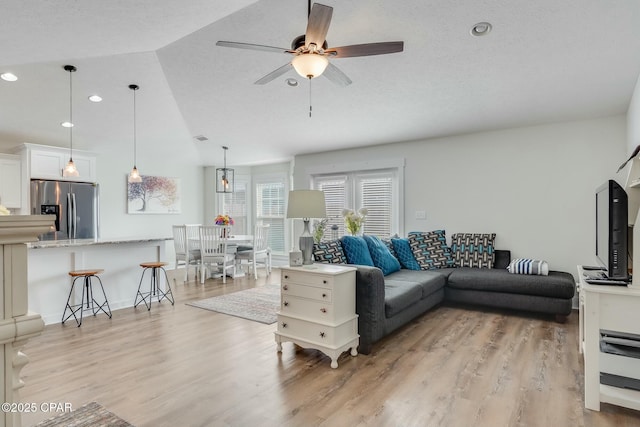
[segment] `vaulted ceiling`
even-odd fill
[[[321,1],[335,9],[327,38],[329,46],[400,40],[405,42],[404,52],[380,56],[331,59],[354,83],[343,88],[322,77],[307,82],[292,70],[263,87],[252,83],[290,60],[290,55],[217,47],[216,40],[229,40],[288,48],[292,40],[306,30],[307,2],[303,0],[192,0],[185,2],[166,0],[55,0],[3,0],[3,24],[0,28],[0,73],[10,71],[20,78],[15,82],[0,81],[0,152],[25,142],[68,147],[68,131],[60,126],[69,114],[68,75],[61,67],[70,63],[78,68],[74,78],[74,147],[93,151],[122,150],[125,157],[131,153],[133,122],[131,83],[138,84],[137,101],[138,156],[142,165],[145,151],[152,150],[175,159],[204,165],[221,164],[222,145],[229,145],[228,162],[235,165],[266,163],[289,159],[297,154],[368,145],[619,114],[626,111],[640,71],[640,2],[636,0],[499,0]],[[490,22],[494,28],[487,36],[473,37],[469,30],[480,21]],[[93,92],[103,96],[103,102],[95,104],[86,99]],[[297,78],[298,87],[286,85],[286,78]],[[209,140],[201,142],[193,137],[202,135]],[[313,105],[313,117],[309,117],[309,103]]]

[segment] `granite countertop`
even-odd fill
[[[147,242],[172,240],[172,237],[140,237],[136,238],[112,238],[90,239],[53,240],[33,242],[27,244],[29,249],[48,248],[73,247],[74,246],[103,245],[114,244],[137,243]]]

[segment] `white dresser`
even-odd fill
[[[275,336],[278,352],[282,351],[282,342],[290,341],[302,347],[317,349],[331,357],[331,368],[338,368],[337,358],[345,351],[351,348],[351,355],[356,357],[359,338],[357,331],[357,315],[355,311],[355,276],[356,268],[347,266],[327,264],[314,264],[310,266],[296,267],[281,267],[281,304]]]

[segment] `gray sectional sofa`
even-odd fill
[[[475,268],[465,267],[415,271],[403,269],[384,276],[379,268],[357,265],[356,280],[356,311],[359,316],[358,329],[360,336],[359,353],[369,354],[374,343],[443,302],[452,302],[528,311],[559,316],[563,318],[572,312],[572,301],[575,291],[575,282],[573,276],[567,272],[550,271],[548,275],[529,275],[509,273],[506,268],[510,261],[510,251],[495,250],[495,263],[493,268]]]

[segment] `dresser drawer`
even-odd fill
[[[278,333],[284,336],[301,339],[309,342],[316,343],[326,346],[340,346],[357,337],[357,316],[349,320],[336,327],[329,326],[279,314],[278,317]]]
[[[281,280],[283,285],[293,283],[329,288],[333,287],[333,282],[334,280],[332,276],[320,274],[312,274],[313,270],[309,270],[309,272],[303,271],[296,271],[288,270],[282,272]]]
[[[305,317],[311,320],[318,321],[333,322],[335,319],[335,313],[332,304],[328,303],[295,297],[291,296],[283,295],[281,302],[281,312],[284,314],[288,314]]]
[[[305,286],[293,283],[284,283],[281,287],[281,293],[283,298],[286,296],[293,296],[311,299],[319,301],[330,302],[332,301],[332,289],[310,286]]]

